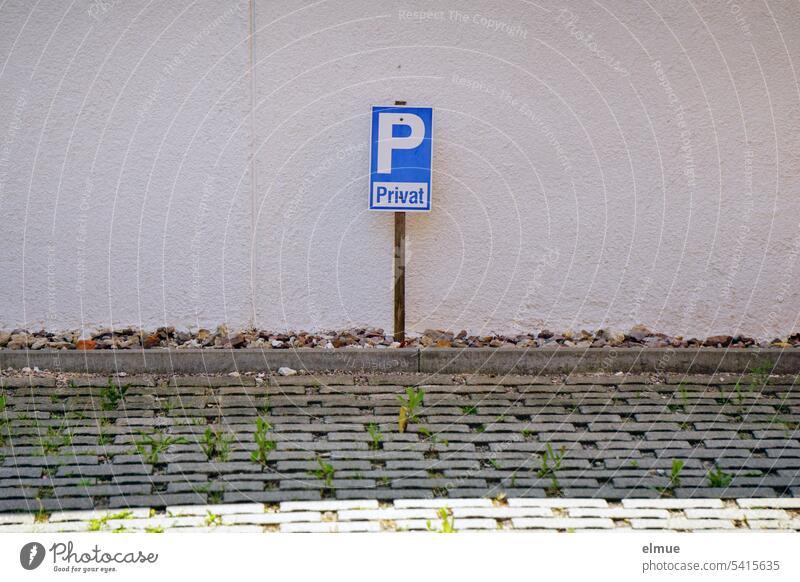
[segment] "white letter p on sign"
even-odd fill
[[[392,173],[392,150],[397,149],[414,149],[421,144],[425,136],[425,126],[423,121],[419,116],[409,113],[379,113],[378,126],[377,174]],[[393,128],[396,124],[408,126],[411,130],[410,135],[403,137],[393,137]]]

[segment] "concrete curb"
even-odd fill
[[[774,374],[788,374],[800,372],[800,349],[788,350],[781,349],[667,348],[633,348],[603,349],[567,348],[526,350],[517,348],[503,349],[482,348],[462,350],[431,348],[420,351],[420,371],[426,373],[449,373],[522,374],[526,375],[584,373],[655,373],[660,372],[705,374],[742,372],[759,365],[770,364]]]
[[[442,373],[523,374],[614,373],[618,372],[649,373],[661,372],[706,374],[717,373],[740,373],[759,365],[770,364],[774,374],[792,374],[800,372],[800,349],[643,348],[593,349],[576,348],[534,349],[512,348],[460,348],[347,349],[328,350],[307,349],[289,350],[260,350],[256,349],[226,350],[197,349],[175,350],[161,349],[112,351],[0,350],[0,369],[29,367],[62,372],[97,373],[208,374],[256,371],[273,372],[283,366],[314,372],[399,373]]]

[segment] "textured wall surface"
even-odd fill
[[[625,329],[638,322],[671,334],[745,333],[766,339],[798,329],[800,258],[800,84],[795,66],[800,52],[800,4],[777,2],[489,2],[295,1],[255,0],[253,17],[250,2],[107,2],[6,2],[0,10],[0,209],[6,249],[0,256],[0,327],[57,328],[104,325],[254,325],[271,329],[322,329],[366,324],[390,328],[392,216],[367,211],[370,106],[399,100],[436,107],[432,213],[408,216],[408,321],[413,330],[436,327],[477,332],[606,327]]]

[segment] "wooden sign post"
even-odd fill
[[[394,329],[393,338],[395,342],[400,342],[402,347],[405,343],[405,250],[406,228],[406,217],[405,212],[394,212],[394,306],[393,315]],[[405,106],[407,101],[394,101],[395,106]]]
[[[394,341],[399,342],[403,345],[405,344],[405,250],[406,228],[406,216],[404,212],[394,212],[394,332],[393,337]]]

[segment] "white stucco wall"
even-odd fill
[[[433,212],[408,217],[409,257],[407,287],[409,328],[509,332],[534,329],[627,328],[638,322],[671,334],[744,333],[766,339],[798,330],[800,257],[800,90],[795,63],[800,52],[800,5],[781,2],[490,2],[296,1],[256,0],[253,23],[249,2],[108,2],[5,2],[0,13],[0,213],[6,241],[0,259],[0,327],[90,328],[99,325],[256,326],[269,329],[325,329],[367,324],[390,328],[392,216],[367,212],[369,106],[400,100],[436,107]],[[255,27],[255,78],[251,84],[249,29]]]

